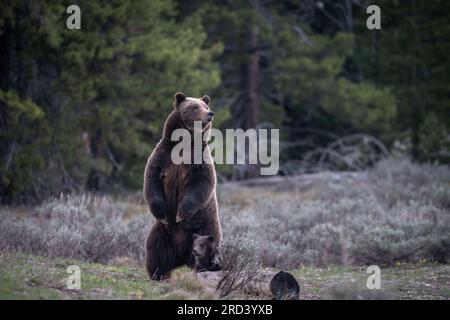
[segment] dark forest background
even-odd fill
[[[281,174],[295,174],[323,169],[342,170],[364,169],[383,157],[394,155],[406,156],[418,162],[446,163],[450,162],[450,46],[449,1],[430,0],[392,1],[336,0],[269,1],[261,0],[199,1],[136,0],[130,1],[44,1],[7,0],[0,3],[0,199],[2,203],[38,201],[56,193],[86,190],[115,191],[141,188],[143,171],[147,157],[160,137],[163,123],[172,106],[173,94],[181,90],[189,96],[210,95],[216,112],[215,128],[281,128]],[[255,176],[253,171],[231,166],[217,166],[220,180],[239,179]],[[371,3],[381,7],[381,30],[368,30],[366,9]],[[77,3],[81,9],[81,30],[68,30],[66,7]]]

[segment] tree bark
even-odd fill
[[[248,95],[249,101],[247,109],[246,120],[246,129],[251,128],[256,128],[259,122],[260,102],[260,89],[259,85],[260,65],[259,39],[259,30],[258,26],[253,26],[251,30],[250,37],[250,54],[248,72]]]

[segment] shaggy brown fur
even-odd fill
[[[174,164],[171,160],[171,152],[176,143],[170,140],[172,132],[178,128],[188,129],[193,135],[193,121],[202,121],[204,131],[209,130],[214,113],[209,108],[210,99],[207,95],[200,99],[187,98],[181,93],[177,93],[175,97],[174,108],[166,120],[162,138],[148,159],[144,175],[144,196],[152,213],[157,220],[151,230],[146,243],[146,268],[151,279],[160,280],[170,276],[170,271],[179,266],[186,265],[194,268],[194,259],[192,254],[193,240],[193,233],[213,235],[218,242],[222,238],[216,194],[216,175],[214,165],[205,163],[199,164]],[[211,157],[208,145],[203,143],[202,149]]]

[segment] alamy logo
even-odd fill
[[[81,28],[81,10],[79,6],[77,5],[71,5],[67,7],[66,12],[66,13],[71,15],[66,19],[66,27],[70,30],[80,30]]]
[[[367,18],[366,22],[366,25],[369,30],[380,29],[381,29],[381,10],[379,6],[375,5],[371,5],[367,7],[366,12],[368,14],[372,14]]]
[[[277,174],[279,167],[279,129],[249,129],[245,131],[241,129],[226,129],[225,138],[219,129],[211,129],[205,132],[202,131],[202,121],[195,121],[194,126],[193,135],[186,129],[181,128],[173,131],[171,138],[172,141],[179,141],[177,145],[172,149],[171,159],[174,164],[200,164],[204,163],[211,164],[214,162],[218,164],[257,164],[261,165],[260,171],[261,175],[273,175]],[[209,145],[212,156],[212,159],[208,150],[203,150],[202,145],[210,139],[212,137],[212,141]],[[192,145],[192,135],[194,140]]]
[[[379,266],[375,265],[372,265],[367,268],[366,273],[371,274],[368,278],[366,284],[367,288],[370,289],[380,289],[381,287],[381,270]]]
[[[67,273],[71,275],[67,278],[67,288],[70,290],[80,290],[81,288],[81,271],[79,266],[75,265],[70,265],[67,269]]]

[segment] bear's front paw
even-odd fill
[[[180,212],[178,212],[176,218],[176,223],[179,223],[183,221],[183,220],[187,220],[187,214]]]
[[[179,223],[183,221],[189,220],[189,219],[192,215],[191,213],[187,211],[183,211],[179,210],[176,217],[176,223]]]
[[[155,201],[150,205],[150,209],[152,213],[156,219],[162,219],[166,217],[166,205],[164,201]]]
[[[194,212],[194,209],[192,203],[189,199],[183,199],[185,200],[181,201],[178,207],[176,219],[176,223],[183,221],[189,220],[192,216]]]

